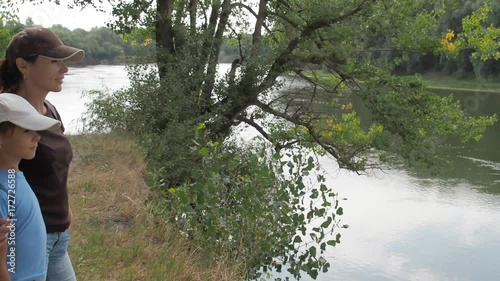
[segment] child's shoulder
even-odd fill
[[[13,170],[1,170],[0,168],[0,188],[2,188],[8,185],[15,185],[13,184],[24,182],[25,180],[24,174],[22,172]]]
[[[4,170],[6,169],[0,169],[0,180],[4,180],[5,179],[19,177],[24,178],[24,176],[23,172],[14,170],[15,169],[10,169]]]

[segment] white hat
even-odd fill
[[[8,121],[24,129],[35,131],[41,131],[60,126],[60,121],[42,115],[25,99],[19,95],[8,93],[2,93],[0,96],[0,123],[3,122]]]

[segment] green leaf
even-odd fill
[[[315,211],[311,210],[307,213],[307,219],[309,220],[313,218],[314,216],[314,212]]]
[[[316,253],[317,255],[316,251],[317,251],[316,247],[312,246],[309,248],[309,252],[312,257],[316,257]]]
[[[336,242],[339,243],[340,243],[341,234],[339,232],[336,236]]]
[[[315,280],[317,278],[318,274],[318,270],[314,269],[309,271],[308,272],[308,273],[311,277],[312,278]]]
[[[208,153],[210,153],[208,148],[207,147],[203,147],[199,149],[199,152],[201,156],[206,157],[210,154]]]
[[[296,235],[293,240],[293,243],[302,243],[302,241],[301,236],[297,235]]]
[[[327,217],[329,218],[321,224],[321,227],[324,228],[328,228],[329,226],[332,222],[332,218],[331,217]]]
[[[326,273],[328,270],[330,266],[330,264],[329,263],[325,263],[323,266],[322,271],[324,273]]]

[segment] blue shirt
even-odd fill
[[[0,170],[0,217],[13,219],[13,223],[14,227],[10,233],[7,242],[7,268],[13,281],[35,280],[44,278],[46,274],[45,268],[46,258],[46,231],[38,200],[27,182],[22,172],[16,172],[12,170]]]

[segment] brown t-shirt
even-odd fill
[[[37,148],[35,157],[31,160],[21,160],[19,168],[23,173],[38,199],[46,227],[47,233],[62,232],[68,228],[70,223],[69,212],[67,182],[69,166],[73,156],[72,152],[72,148],[68,138],[64,134],[64,127],[61,121],[61,127],[55,129],[38,132],[41,137]],[[52,104],[47,101],[45,103],[47,110],[46,116],[56,119],[61,120],[60,115]]]

